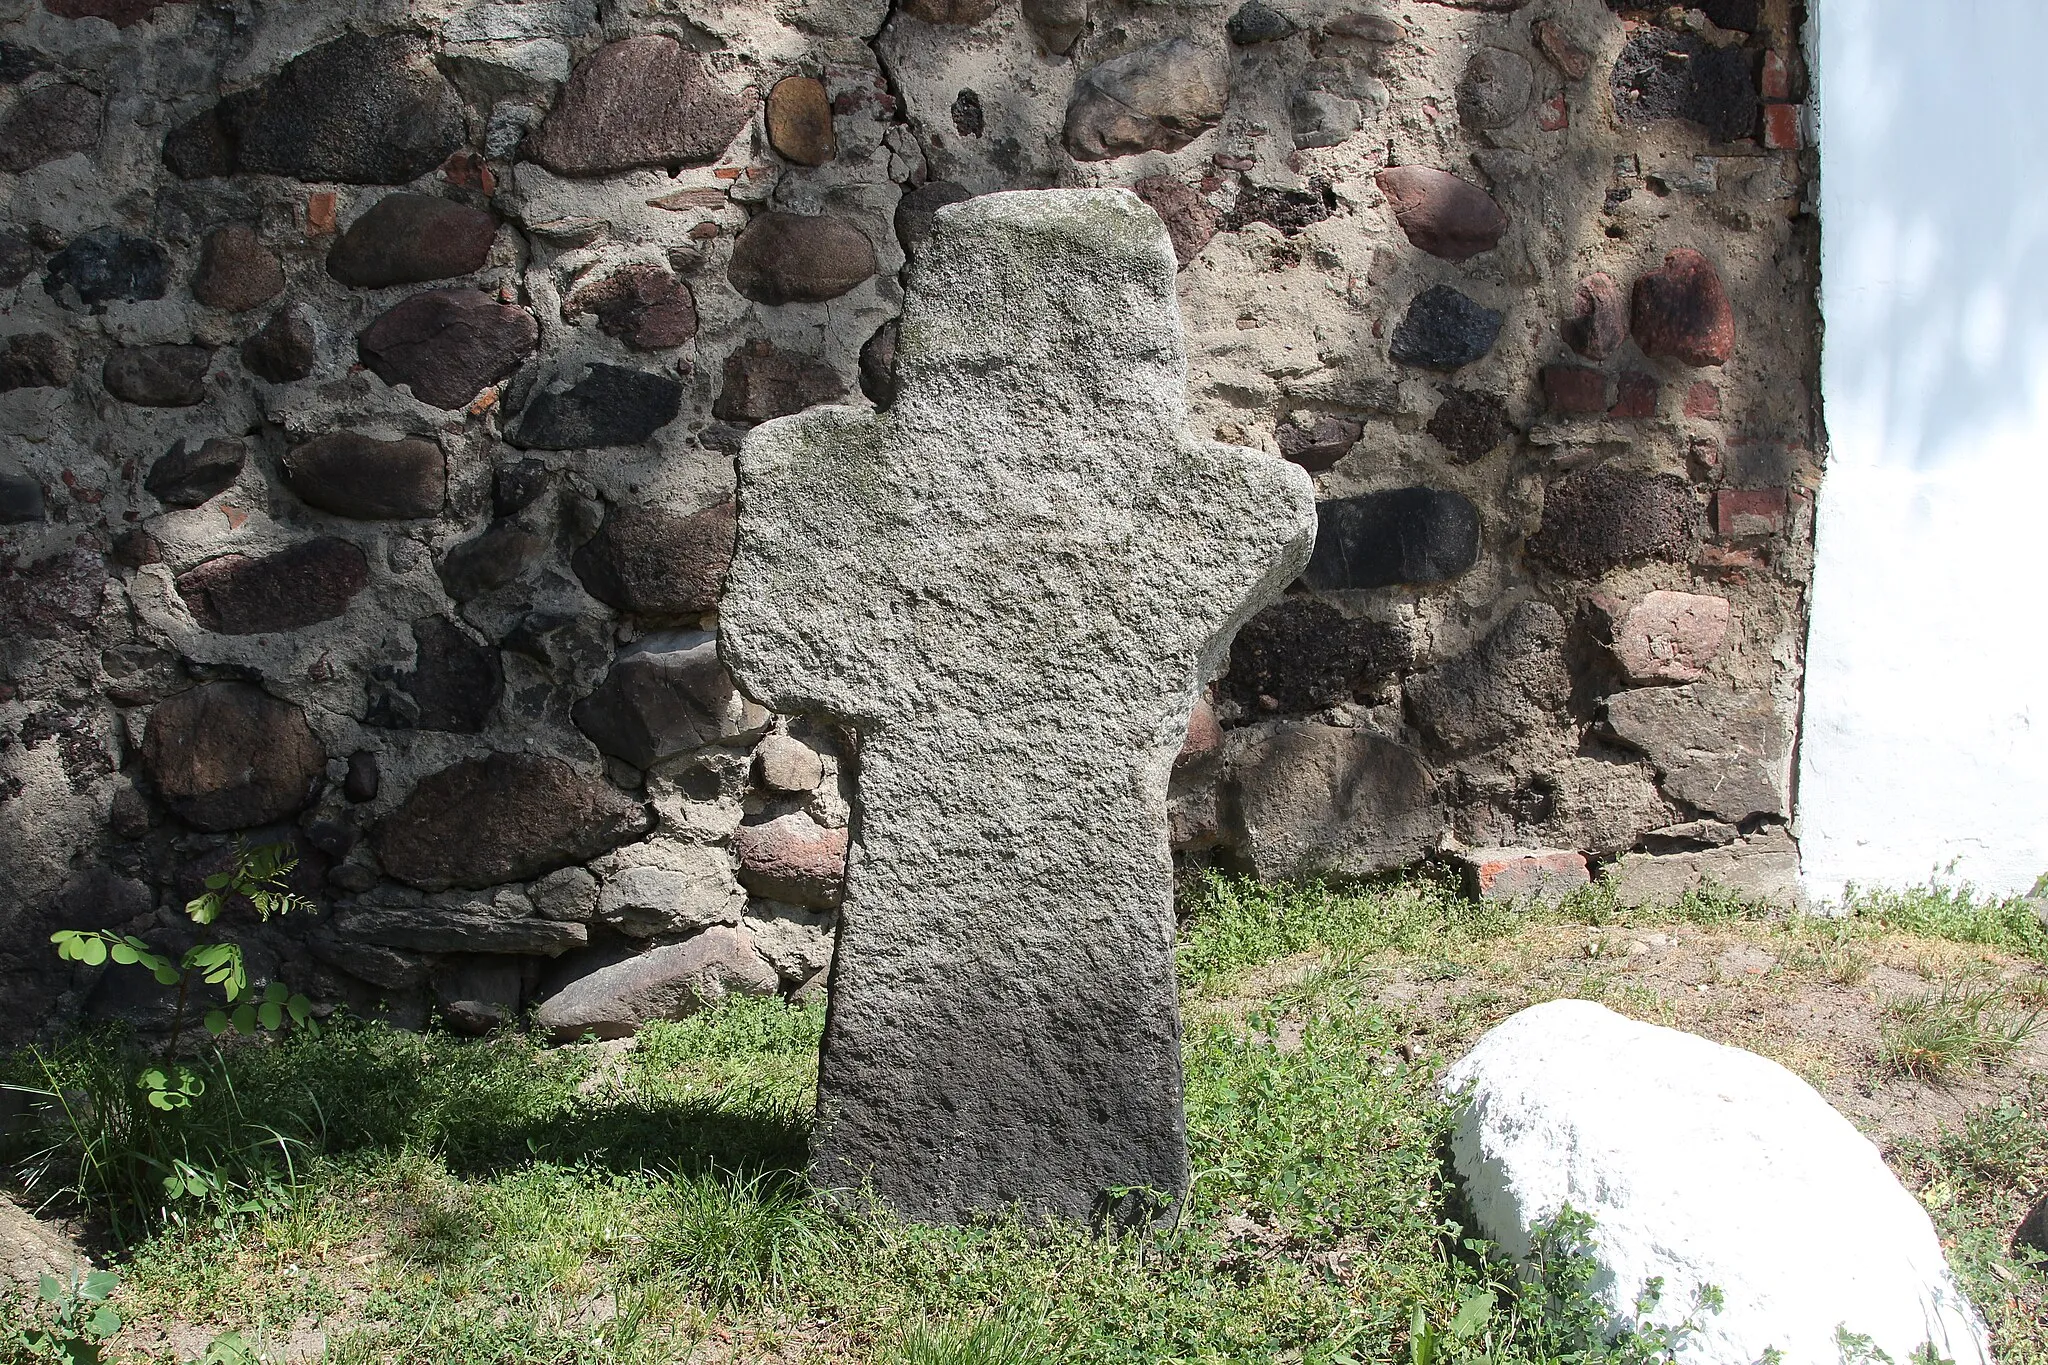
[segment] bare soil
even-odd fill
[[[2033,962],[1971,945],[1897,937],[1831,943],[1767,924],[1743,923],[1707,927],[1684,924],[1628,928],[1546,925],[1435,962],[1393,957],[1369,966],[1381,1003],[1413,1020],[1415,1047],[1451,1058],[1462,1055],[1485,1030],[1525,1006],[1567,996],[1597,1000],[1630,1017],[1682,1029],[1766,1055],[1801,1075],[1889,1154],[1901,1139],[1925,1140],[2048,1070],[2048,1031],[2037,1032],[2001,1064],[1956,1066],[1938,1080],[1922,1079],[1885,1064],[1883,1042],[1888,1004],[1925,996],[1955,982],[1995,985],[2017,1015],[2048,997],[2048,973]],[[1283,980],[1285,966],[1261,974]]]

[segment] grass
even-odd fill
[[[1890,1002],[1882,1038],[1881,1061],[1890,1069],[1926,1079],[1944,1079],[1971,1065],[1995,1066],[2004,1062],[2041,1030],[2041,1009],[2016,1006],[2001,984],[1963,980],[1942,983],[1936,990]]]
[[[2048,1358],[2048,1257],[2010,1242],[2011,1233],[2034,1202],[2048,1192],[2048,1080],[2031,1076],[2013,1092],[1976,1111],[1932,1141],[1903,1143],[1892,1160],[1928,1208],[1963,1287],[1987,1318],[2001,1365],[2038,1365]]]
[[[1626,913],[1599,887],[1555,910],[1520,914],[1467,901],[1448,880],[1416,876],[1339,889],[1210,881],[1194,893],[1180,951],[1190,1147],[1197,1180],[1174,1227],[1102,1237],[999,1220],[969,1229],[928,1228],[818,1203],[801,1180],[822,1011],[740,999],[711,1014],[648,1028],[632,1048],[545,1049],[516,1033],[473,1042],[352,1023],[222,1054],[214,1084],[187,1113],[153,1116],[123,1089],[116,1040],[83,1037],[46,1056],[7,1059],[0,1075],[69,1101],[78,1138],[13,1141],[4,1154],[31,1197],[66,1196],[121,1240],[124,1359],[191,1360],[214,1331],[237,1329],[269,1353],[319,1332],[329,1362],[803,1361],[914,1365],[1286,1363],[1655,1359],[1657,1341],[1616,1348],[1589,1339],[1587,1324],[1535,1300],[1464,1245],[1440,1159],[1448,1123],[1434,1080],[1464,1038],[1525,1001],[1541,954],[1550,992],[1594,994],[1654,1017],[1671,1004],[1626,974],[1632,943],[1664,927],[1763,946],[1781,976],[1859,991],[1883,963],[1919,960],[1972,977],[1924,1015],[1969,1014],[1965,989],[1985,993],[1960,1068],[2010,1064],[2030,1004],[2014,967],[2048,957],[2048,939],[2030,914],[1944,889],[1855,899],[1845,920],[1769,917],[1735,897],[1703,893],[1658,917]],[[1999,1241],[2048,1181],[2048,1094],[2022,1087],[1898,1158],[1956,1248],[1957,1267],[1997,1325],[2001,1361],[2048,1362],[2048,1273]],[[1390,998],[1390,972],[1445,993],[1440,1017]],[[219,1180],[171,1198],[161,1183],[180,1159]]]
[[[1843,908],[1850,919],[1925,938],[1995,947],[2041,960],[2048,960],[2048,930],[2037,911],[2037,902],[2025,896],[1979,897],[1967,883],[1947,883],[1935,879],[1926,885],[1895,890],[1850,888]]]

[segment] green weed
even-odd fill
[[[69,1365],[95,1365],[103,1359],[104,1344],[122,1329],[122,1316],[107,1300],[120,1281],[118,1275],[109,1271],[92,1271],[72,1277],[67,1283],[47,1274],[41,1275],[35,1309],[8,1328],[0,1343],[12,1358],[24,1361],[46,1361]]]
[[[1522,921],[1507,908],[1466,899],[1453,875],[1437,871],[1342,886],[1326,883],[1270,884],[1206,874],[1191,893],[1177,958],[1183,989],[1194,994],[1214,993],[1247,969],[1315,949],[1343,959],[1391,949],[1410,953],[1504,935]]]
[[[2048,1257],[2010,1242],[2011,1233],[2036,1199],[2048,1190],[2048,1078],[2030,1077],[2024,1087],[1974,1111],[1930,1141],[1901,1141],[1894,1161],[1909,1186],[1919,1189],[1965,1292],[1985,1315],[1992,1330],[1993,1356],[2004,1365],[2041,1365],[2048,1355],[2042,1324],[2048,1323]]]
[[[2048,961],[2048,929],[2025,897],[1980,897],[1967,882],[1951,884],[1935,879],[1923,886],[1895,889],[1848,888],[1842,907],[1844,913],[1896,930],[1929,938],[1984,945]]]
[[[1814,975],[1838,986],[1857,986],[1867,981],[1876,964],[1873,955],[1861,945],[1870,934],[1870,927],[1849,919],[1799,914],[1791,917],[1784,926],[1785,944],[1778,956],[1778,969]]]
[[[812,1202],[808,1185],[787,1174],[757,1172],[751,1175],[722,1179],[712,1172],[675,1182],[667,1190],[646,1237],[646,1265],[681,1279],[715,1307],[744,1306],[790,1290],[812,1269],[842,1253],[841,1229]]]
[[[999,1311],[981,1320],[963,1323],[914,1324],[903,1329],[896,1338],[876,1354],[877,1365],[1053,1365],[1065,1358],[1064,1351],[1050,1341],[1043,1321],[1015,1311]]]
[[[149,1088],[137,1084],[137,1073],[151,1064],[116,1038],[83,1038],[51,1053],[32,1051],[7,1068],[8,1084],[28,1101],[26,1118],[9,1130],[0,1149],[27,1196],[41,1203],[88,1211],[105,1219],[115,1243],[126,1245],[156,1226],[274,1205],[299,1178],[299,1167],[318,1134],[317,1109],[246,1103],[229,1070],[217,1062],[206,1069],[215,1082],[190,1091],[180,1105],[164,1109]]]
[[[1993,1066],[2003,1062],[2041,1030],[2042,1011],[2016,1009],[1997,983],[1947,982],[1931,992],[1889,1001],[1880,1031],[1880,1062],[1889,1070],[1929,1080],[1941,1080],[1973,1065]]]

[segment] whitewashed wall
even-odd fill
[[[2026,890],[2048,866],[2048,116],[2039,54],[2048,46],[2048,2],[2031,0],[1818,0],[1819,112],[1823,168],[1824,395],[1832,448],[1821,499],[1800,787],[1802,842],[1809,893],[1834,898],[1846,884],[1923,882],[1938,867],[1987,890]]]

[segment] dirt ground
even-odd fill
[[[1528,1005],[1567,995],[1595,999],[1631,1017],[1685,1030],[1770,1057],[1802,1076],[1889,1154],[1900,1139],[1926,1140],[2048,1069],[2048,1031],[2038,1030],[1999,1064],[1952,1067],[1939,1081],[1923,1080],[1884,1064],[1882,1038],[1889,1006],[1958,985],[1995,987],[2011,1018],[2023,1018],[2048,997],[2048,972],[2031,962],[1977,946],[1900,938],[1828,940],[1747,921],[1724,926],[1590,927],[1582,925],[1539,926],[1441,962],[1398,958],[1369,966],[1381,1002],[1415,1020],[1415,1046],[1452,1058],[1462,1054],[1487,1028]]]

